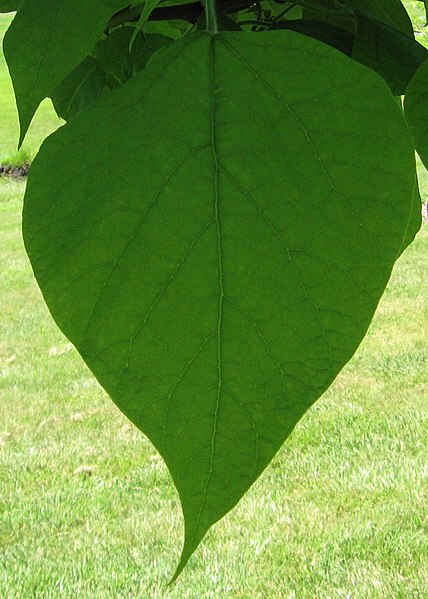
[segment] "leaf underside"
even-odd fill
[[[150,438],[167,464],[180,495],[185,521],[185,542],[177,575],[214,521],[229,511],[263,471],[306,410],[326,389],[356,349],[366,331],[404,239],[410,240],[417,226],[412,205],[415,166],[411,139],[401,113],[385,83],[369,70],[319,42],[288,30],[255,35],[251,33],[195,34],[157,52],[143,71],[78,115],[46,141],[31,170],[24,208],[24,242],[51,314],[120,409]]]

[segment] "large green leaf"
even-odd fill
[[[423,162],[426,168],[428,168],[428,61],[426,61],[418,70],[410,82],[405,95],[404,106],[405,114],[415,141],[415,147]]]
[[[185,541],[178,574],[211,525],[232,508],[268,464],[303,414],[330,384],[362,340],[403,243],[414,235],[413,198],[415,165],[412,141],[401,111],[381,77],[314,39],[288,31],[265,33],[197,34],[158,51],[143,71],[86,110],[46,141],[32,167],[24,207],[24,239],[35,273],[52,314],[116,404],[149,437],[165,459],[180,496],[185,519]]]
[[[14,86],[20,121],[20,142],[21,144],[36,110],[42,100],[51,95],[64,78],[87,56],[99,39],[105,26],[112,14],[129,3],[125,0],[94,0],[90,2],[84,0],[24,0],[4,39],[4,51]]]

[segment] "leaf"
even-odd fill
[[[140,33],[136,36],[134,44],[130,45],[133,37],[134,27],[122,27],[113,31],[103,40],[97,46],[94,53],[99,64],[115,83],[113,86],[124,83],[128,80],[137,72],[142,70],[152,55],[160,48],[171,43],[172,39],[165,36],[153,34]]]
[[[232,509],[265,468],[304,413],[332,382],[362,340],[412,222],[415,162],[412,140],[397,103],[380,77],[328,46],[290,31],[190,35],[156,53],[143,71],[83,112],[47,140],[32,166],[24,207],[24,239],[33,268],[53,317],[121,410],[150,438],[165,460],[180,496],[185,520],[185,541],[177,576],[211,525]]]
[[[412,201],[413,203],[413,207],[410,214],[406,233],[401,246],[399,254],[400,256],[404,251],[413,241],[422,224],[422,220],[421,205],[422,201],[419,189],[418,181],[417,176],[415,176],[414,189]]]
[[[269,14],[273,16],[277,17],[283,13],[285,9],[282,2],[278,2],[275,0],[265,0],[262,6],[267,6]],[[302,18],[302,7],[296,5],[292,7],[288,7],[287,13],[284,16],[284,18],[293,20]]]
[[[77,68],[73,70],[57,88],[52,95],[52,99],[54,107],[58,115],[63,119],[68,120],[86,108],[93,102],[109,89],[106,82],[107,76],[93,57],[87,57]]]
[[[334,26],[326,22],[318,21],[314,19],[303,19],[299,20],[281,21],[273,24],[269,29],[273,30],[288,29],[316,39],[339,50],[345,54],[352,56],[353,40],[353,36],[347,31]]]
[[[405,115],[414,139],[416,149],[420,157],[426,168],[428,168],[428,60],[417,71],[410,82],[405,96],[404,105]]]
[[[400,0],[349,0],[349,4],[355,8],[360,9],[370,14],[381,21],[405,34],[409,37],[414,38],[413,26],[410,18],[405,8]]]
[[[337,5],[335,12],[332,6],[331,0],[318,0],[310,4],[310,6],[317,6],[317,9],[306,7],[302,9],[302,18],[305,20],[314,20],[321,23],[326,23],[332,26],[346,31],[352,35],[354,32],[354,23],[352,10],[350,13],[339,10]],[[344,8],[349,8],[344,5]]]
[[[17,11],[22,3],[22,0],[0,0],[0,13],[4,13],[13,12]]]
[[[155,8],[160,4],[161,0],[146,0],[138,22],[134,30],[134,33],[131,42],[133,44],[137,36],[142,30],[148,19]],[[141,3],[140,0],[134,0],[131,6],[135,6]]]
[[[173,41],[165,36],[150,34],[139,34],[131,50],[130,43],[134,29],[130,27],[121,27],[111,32],[103,41],[99,42],[93,53],[95,57],[89,56],[65,78],[52,95],[53,104],[58,115],[66,120],[70,119],[87,107],[109,89],[125,83],[137,72],[143,69],[149,59],[159,48],[169,44]]]
[[[128,4],[127,0],[94,0],[90,3],[85,0],[36,0],[25,0],[7,32],[4,41],[4,51],[14,86],[20,121],[20,145],[21,145],[36,110],[43,99],[50,96],[65,77],[88,55],[99,39],[110,16],[120,8]]]
[[[393,94],[397,96],[404,95],[409,82],[419,67],[428,58],[428,51],[414,39],[387,25],[371,17],[369,13],[357,10],[356,15],[358,20],[353,49],[353,58],[373,69],[384,78],[389,85]]]

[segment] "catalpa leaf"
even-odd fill
[[[54,318],[120,409],[147,435],[164,458],[180,495],[185,521],[185,542],[177,575],[212,524],[232,509],[268,464],[301,417],[330,384],[355,351],[365,333],[403,243],[413,234],[414,154],[412,140],[401,111],[382,78],[319,41],[290,31],[262,33],[195,34],[158,51],[140,73],[70,121],[45,142],[31,169],[24,209],[24,239],[36,276]]]
[[[20,120],[20,145],[23,140],[36,110],[43,99],[50,96],[62,81],[89,53],[98,41],[109,18],[118,10],[129,3],[125,0],[94,0],[90,3],[85,0],[25,0],[4,37],[4,51],[14,87]]]
[[[420,157],[426,168],[428,168],[428,61],[424,61],[426,62],[419,68],[410,82],[405,95],[404,106],[405,114],[411,130],[414,140],[416,149]]]

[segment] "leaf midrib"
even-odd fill
[[[211,439],[210,462],[201,502],[190,542],[192,544],[197,532],[202,514],[205,506],[208,487],[213,473],[213,469],[216,446],[217,427],[218,421],[222,387],[222,333],[223,305],[225,296],[223,282],[223,264],[221,234],[220,214],[219,207],[219,176],[220,168],[217,149],[215,113],[215,98],[216,94],[215,85],[215,36],[211,34],[209,46],[210,82],[211,109],[210,113],[212,160],[213,158],[214,172],[213,182],[214,184],[214,216],[216,225],[217,237],[218,267],[219,289],[218,321],[217,326],[217,362],[218,378],[216,400],[214,412],[213,427]]]

